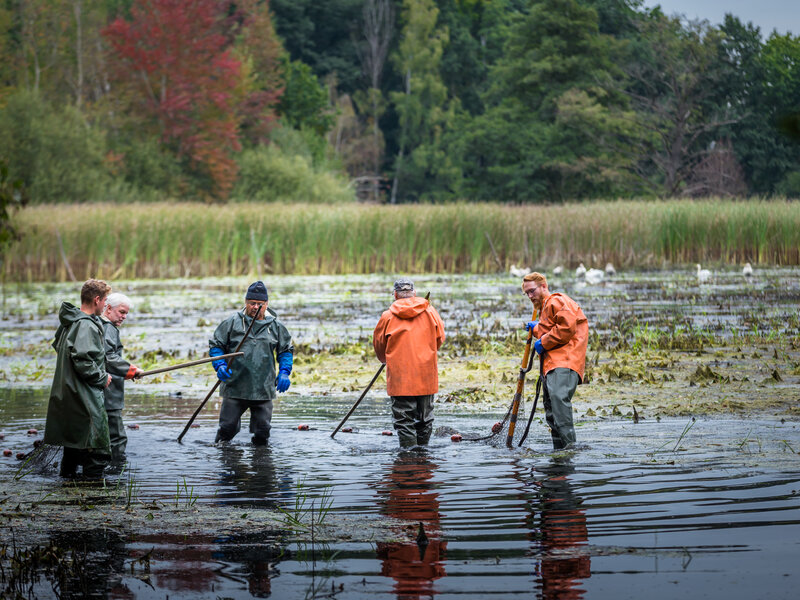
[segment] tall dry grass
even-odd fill
[[[22,239],[7,249],[1,266],[5,281],[68,280],[68,265],[78,280],[93,276],[114,279],[282,273],[301,274],[387,272],[490,272],[508,268],[512,264],[531,267],[573,266],[580,262],[601,267],[607,262],[632,267],[655,267],[670,263],[739,263],[796,265],[800,263],[800,203],[783,201],[679,201],[655,202],[618,201],[548,206],[511,206],[488,204],[415,205],[389,206],[361,205],[232,204],[223,206],[195,204],[99,204],[34,206],[24,209],[13,218]]]

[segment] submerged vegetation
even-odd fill
[[[197,204],[69,205],[32,206],[18,213],[13,223],[23,237],[8,249],[1,268],[5,281],[79,280],[94,276],[110,279],[153,277],[187,277],[256,274],[317,274],[399,272],[483,273],[507,270],[513,263],[534,267],[613,264],[642,268],[694,262],[800,265],[800,204],[783,201],[737,201],[708,200],[653,203],[622,201],[549,206],[511,206],[467,204],[396,206],[354,205],[335,206],[243,203],[211,207]]]

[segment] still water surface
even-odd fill
[[[378,395],[364,401],[350,422],[359,432],[328,437],[348,405],[299,397],[277,404],[270,448],[253,448],[243,431],[229,447],[214,447],[215,411],[207,410],[180,446],[175,440],[191,411],[190,404],[174,413],[175,400],[130,400],[126,420],[141,427],[129,432],[128,456],[144,498],[174,499],[176,482],[186,480],[202,502],[264,507],[293,506],[298,493],[317,500],[331,492],[332,515],[381,515],[398,519],[416,535],[421,522],[429,543],[341,542],[319,546],[283,542],[260,534],[238,539],[158,534],[125,541],[108,532],[86,534],[97,575],[97,596],[114,598],[323,597],[350,598],[506,598],[796,598],[800,536],[800,436],[796,422],[698,419],[681,439],[688,419],[640,422],[600,421],[579,427],[580,448],[569,454],[551,454],[543,425],[537,423],[523,450],[436,438],[426,453],[398,452],[396,438],[379,435],[390,424],[387,402]],[[4,390],[0,422],[7,446],[23,446],[29,426],[43,429],[44,394]],[[439,416],[436,424],[482,435],[498,415]],[[153,548],[149,582],[132,574],[132,560]],[[13,465],[8,458],[0,464],[0,479],[7,479]],[[57,477],[42,476],[43,485],[57,485]],[[300,422],[310,424],[310,431],[297,431]]]

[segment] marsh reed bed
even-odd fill
[[[71,273],[79,280],[92,276],[116,279],[187,277],[253,274],[325,274],[385,272],[451,272],[482,273],[507,269],[513,264],[539,268],[583,264],[602,267],[606,263],[641,268],[690,263],[800,265],[800,203],[783,201],[674,200],[659,202],[616,201],[544,206],[512,206],[487,204],[406,205],[402,206],[270,204],[243,203],[220,205],[182,203],[46,205],[27,207],[13,219],[21,238],[6,250],[1,270],[5,281],[69,280]]]

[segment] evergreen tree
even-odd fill
[[[451,196],[457,193],[457,184],[460,178],[459,168],[444,145],[444,135],[455,119],[456,105],[448,100],[447,91],[439,72],[443,50],[448,40],[448,31],[436,27],[438,11],[433,0],[404,0],[401,18],[403,26],[398,50],[394,58],[397,68],[404,76],[404,91],[390,94],[400,121],[400,147],[395,163],[395,174],[391,197],[392,202],[418,199],[424,194],[433,199]]]

